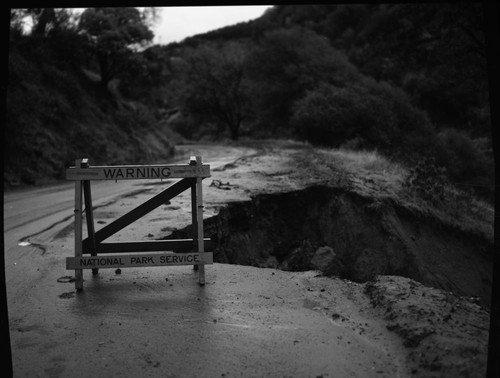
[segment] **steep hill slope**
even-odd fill
[[[48,39],[23,38],[10,45],[9,62],[9,82],[7,90],[7,119],[5,132],[4,163],[4,181],[7,185],[32,184],[62,178],[66,167],[73,164],[75,159],[88,157],[93,164],[115,164],[152,162],[168,158],[178,138],[153,116],[150,110],[140,103],[126,100],[115,91],[116,83],[111,83],[110,90],[104,90],[96,81],[98,76],[82,69],[81,62],[59,50],[55,42]]]
[[[480,4],[465,3],[403,4],[323,4],[274,6],[259,19],[226,27],[186,39],[183,43],[166,46],[164,52],[177,57],[211,49],[214,56],[244,56],[239,67],[248,84],[248,89],[241,85],[243,113],[248,118],[242,122],[241,135],[296,138],[320,145],[376,149],[403,162],[411,164],[426,157],[432,157],[450,180],[464,187],[471,188],[483,198],[493,199],[493,157],[483,10]],[[179,124],[198,130],[193,135],[215,133],[216,115],[202,113],[209,107],[191,106],[194,98],[218,102],[216,98],[190,95],[187,101],[180,100],[179,108],[188,114]],[[230,77],[222,74],[229,70],[217,71],[216,59],[205,69],[211,76],[230,81]],[[203,87],[198,85],[203,76],[190,83],[188,74],[185,82],[193,87],[192,93],[201,94]],[[199,118],[198,122],[190,122],[190,116]],[[240,45],[240,50],[228,48]]]

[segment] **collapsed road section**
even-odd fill
[[[483,237],[454,229],[434,219],[426,219],[391,201],[376,201],[344,189],[325,186],[313,186],[303,190],[281,193],[257,195],[250,201],[232,202],[221,208],[219,214],[205,221],[206,235],[215,241],[214,262],[277,268],[292,271],[320,270],[325,276],[335,276],[358,282],[367,282],[380,275],[396,275],[413,279],[426,285],[449,291],[462,296],[476,297],[483,307],[489,307],[493,248],[492,242]],[[172,233],[168,238],[190,235],[191,231],[189,227]]]

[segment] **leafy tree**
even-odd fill
[[[480,117],[474,116],[488,103],[487,88],[487,77],[482,7],[480,3],[464,2],[463,3],[399,4],[388,4],[378,5],[362,27],[357,27],[355,36],[347,48],[347,52],[352,62],[358,66],[362,72],[379,80],[385,80],[402,87],[409,93],[415,104],[427,111],[434,122],[442,128],[451,127],[461,129],[481,129],[481,134],[485,135],[490,128],[489,122]]]
[[[75,25],[76,14],[72,10],[63,8],[19,8],[15,9],[11,9],[10,18],[10,23],[11,31],[21,34],[30,35],[31,37],[40,38],[47,37],[51,34],[74,29]]]
[[[11,36],[13,32],[17,35],[21,34],[23,33],[23,29],[25,22],[24,23],[24,18],[26,15],[25,9],[14,8],[10,8],[10,30]]]
[[[32,14],[35,16],[32,18],[37,19],[32,29],[32,34],[36,36],[42,36],[46,35],[47,30],[57,25],[58,22],[54,8],[31,8]]]
[[[156,96],[155,90],[165,86],[171,74],[170,65],[170,56],[164,48],[158,45],[154,45],[139,53],[135,54],[126,75],[120,82],[120,89],[122,93],[132,98],[137,99],[150,100]]]
[[[331,47],[327,39],[307,29],[295,27],[290,29],[281,29],[273,30],[265,34],[260,43],[252,52],[249,61],[249,69],[253,83],[253,96],[256,100],[255,107],[260,116],[261,121],[268,129],[270,125],[276,128],[286,127],[290,118],[294,102],[303,96],[307,90],[313,89],[321,82],[343,86],[355,79],[357,75],[357,69],[349,63],[345,55]]]
[[[408,98],[403,91],[383,82],[379,83],[371,79],[366,78],[349,86],[341,88],[336,86],[324,84],[307,93],[305,97],[296,103],[292,123],[298,135],[315,144],[339,146],[348,141],[357,140],[358,147],[367,148],[377,148],[393,155],[397,154],[416,155],[429,153],[431,145],[430,141],[434,135],[430,124],[425,114],[412,106]]]
[[[107,88],[109,82],[119,74],[125,70],[135,49],[145,45],[153,39],[154,35],[147,25],[147,19],[138,9],[130,7],[121,7],[119,8],[88,8],[82,13],[79,24],[79,29],[87,36],[88,42],[92,47],[96,56],[100,70],[102,87]]]
[[[491,127],[486,110],[489,105],[487,85],[488,81],[486,68],[483,6],[478,2],[434,2],[430,3],[361,4],[274,6],[266,16],[268,32],[279,27],[290,29],[301,27],[310,29],[319,35],[328,37],[332,46],[344,52],[352,63],[364,74],[380,81],[386,81],[405,90],[410,96],[414,104],[426,111],[438,128],[443,129],[450,127],[474,132],[475,136],[489,136]]]
[[[475,145],[474,140],[464,132],[453,129],[447,129],[442,131],[438,135],[438,141],[441,147],[438,152],[437,157],[438,162],[447,168],[448,174],[451,179],[461,184],[466,183],[472,185],[485,186],[494,184],[494,173],[493,160],[487,156],[487,154]]]
[[[228,129],[233,140],[238,140],[242,123],[250,118],[252,114],[249,104],[248,93],[248,83],[245,72],[245,62],[247,50],[244,46],[238,43],[231,43],[219,48],[209,45],[205,45],[189,51],[185,56],[186,66],[184,74],[184,89],[182,105],[183,110],[197,117],[199,121],[216,122],[219,134],[223,129]]]

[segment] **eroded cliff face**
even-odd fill
[[[493,248],[491,242],[480,236],[460,232],[431,219],[420,218],[408,210],[389,201],[383,202],[364,197],[344,189],[324,186],[314,186],[303,190],[284,193],[259,195],[248,201],[230,203],[221,209],[218,215],[208,219],[205,224],[205,235],[215,241],[214,258],[218,262],[276,268],[293,271],[318,270],[328,276],[336,276],[358,282],[369,281],[380,275],[396,275],[410,278],[427,285],[453,292],[458,295],[480,298],[481,305],[487,307],[490,301],[491,267]],[[191,233],[187,228],[175,234]]]

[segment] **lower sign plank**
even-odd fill
[[[84,257],[66,257],[66,269],[70,270],[75,269],[111,268],[139,267],[154,266],[188,265],[209,264],[213,264],[213,252],[196,252],[192,253],[165,253],[128,255],[112,255]]]

